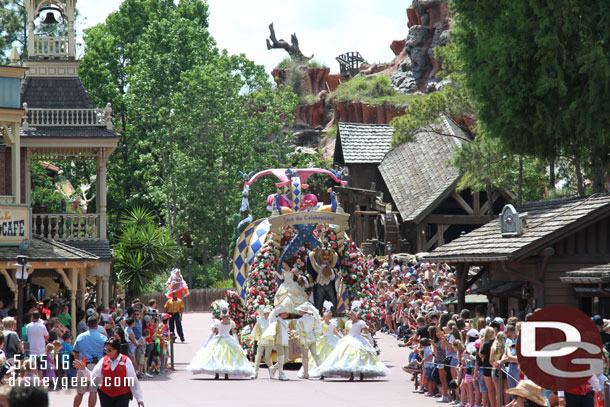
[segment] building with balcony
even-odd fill
[[[19,63],[19,56],[12,53],[13,66],[0,68],[0,80],[0,129],[3,141],[0,145],[0,204],[31,204],[32,181],[31,166],[34,161],[65,161],[67,165],[74,160],[90,160],[95,162],[96,174],[95,189],[96,205],[85,213],[32,213],[33,239],[29,245],[21,246],[20,251],[28,256],[33,267],[28,283],[33,287],[46,289],[46,295],[63,289],[69,291],[73,307],[83,305],[87,281],[97,286],[97,302],[108,305],[112,258],[106,230],[106,165],[109,157],[116,148],[120,136],[113,128],[111,119],[112,111],[110,104],[100,108],[94,107],[79,77],[78,71],[80,62],[75,55],[75,38],[74,25],[76,0],[24,0],[28,22],[27,56]],[[5,277],[6,287],[0,282],[0,300],[10,301],[11,290],[15,294],[15,247],[2,247],[0,242],[0,271]],[[36,29],[42,19],[50,17],[44,13],[52,13],[67,33],[67,37],[53,37],[37,35]]]

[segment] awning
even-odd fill
[[[576,294],[580,296],[610,296],[610,264],[602,264],[573,271],[567,272],[565,276],[560,277],[560,280],[565,284],[571,285]]]
[[[467,294],[465,297],[465,303],[468,304],[479,304],[488,303],[489,301],[486,295],[480,294]],[[446,300],[442,303],[443,305],[456,304],[457,304],[458,300],[457,297],[453,297]]]
[[[527,283],[524,281],[490,281],[485,285],[472,290],[471,292],[477,294],[484,294],[495,295],[504,294],[513,291],[521,290],[522,286]]]

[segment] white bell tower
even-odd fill
[[[77,0],[24,0],[24,4],[27,12],[28,26],[28,41],[27,45],[28,53],[28,59],[75,59],[75,32],[74,28],[75,20],[75,5]],[[35,27],[36,21],[41,21],[37,24],[67,24],[67,37],[54,37],[35,35]]]

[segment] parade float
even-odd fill
[[[323,300],[333,301],[335,316],[341,317],[348,311],[350,301],[362,300],[362,317],[373,332],[378,328],[380,312],[369,274],[369,267],[365,257],[345,231],[349,223],[349,215],[343,211],[332,188],[328,189],[330,203],[321,202],[317,195],[308,191],[307,179],[315,174],[328,177],[337,184],[344,185],[339,173],[323,169],[308,168],[304,169],[269,169],[253,175],[242,173],[243,180],[242,201],[240,211],[242,219],[236,229],[236,236],[233,266],[236,291],[228,291],[226,298],[231,305],[231,316],[241,328],[242,343],[251,356],[253,339],[248,336],[262,307],[283,305],[292,310],[307,300],[321,310]],[[252,185],[260,178],[270,175],[278,179],[276,193],[269,195],[266,204],[271,216],[254,220],[250,212],[249,192]],[[297,340],[291,340],[290,359],[294,360],[300,356]]]

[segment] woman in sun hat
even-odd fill
[[[507,394],[516,396],[516,400],[515,407],[547,406],[547,402],[542,395],[542,388],[530,380],[522,380],[517,385],[517,386],[506,391]]]

